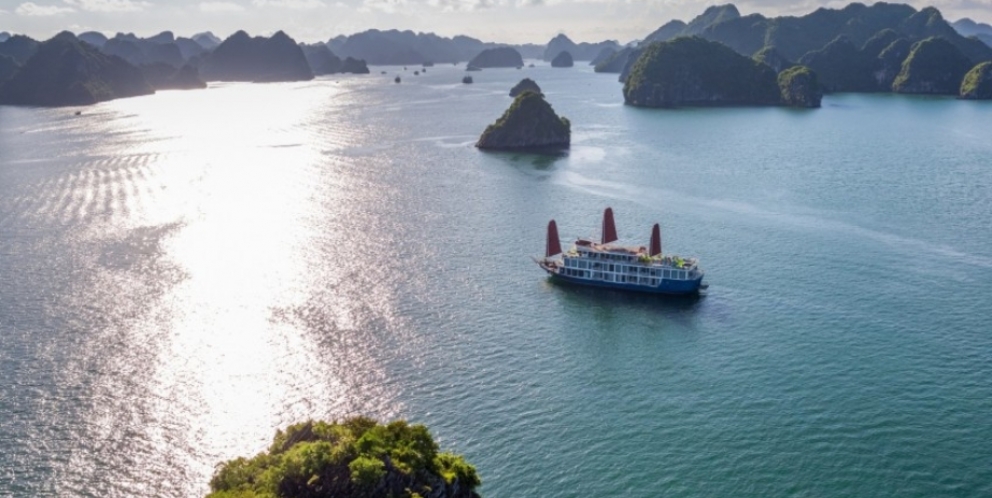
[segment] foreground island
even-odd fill
[[[210,483],[211,491],[207,498],[256,498],[260,497],[313,498],[331,497],[340,498],[385,496],[413,498],[480,498],[474,490],[481,482],[474,467],[456,454],[441,452],[425,426],[398,420],[385,425],[364,417],[357,417],[338,422],[309,421],[291,426],[284,431],[278,431],[268,451],[249,458],[239,458],[223,463],[216,472]]]

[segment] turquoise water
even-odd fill
[[[625,107],[614,75],[595,75],[588,67],[481,71],[465,86],[458,68],[438,66],[423,74],[350,76],[298,84],[228,85],[110,102],[74,111],[0,107],[0,496],[200,496],[217,462],[265,449],[276,428],[305,419],[362,414],[427,423],[444,447],[464,454],[479,468],[485,497],[652,496],[992,496],[992,160],[992,107],[986,103],[886,95],[834,95],[813,111],[770,108],[657,111]],[[596,234],[604,207],[613,206],[622,242],[647,244],[651,223],[661,222],[665,251],[700,257],[710,291],[699,300],[670,300],[551,285],[530,258],[543,252],[545,223],[555,217],[563,239]],[[573,147],[562,157],[480,153],[471,144],[508,106],[507,90],[525,74],[539,82],[553,106],[573,122]]]

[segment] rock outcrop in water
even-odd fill
[[[574,63],[572,56],[568,51],[563,51],[551,60],[551,67],[562,68],[566,68],[573,67]]]
[[[259,37],[251,37],[243,31],[238,31],[222,42],[209,56],[205,57],[200,67],[200,74],[208,81],[241,81],[262,82],[303,81],[313,79],[314,75],[302,50],[295,41],[283,32],[279,31],[269,38]]]
[[[340,73],[361,74],[369,74],[370,72],[365,60],[357,59],[350,57],[346,57],[342,62]]]
[[[988,100],[992,99],[992,62],[984,62],[977,65],[968,72],[963,79],[959,94],[960,98],[971,100]]]
[[[724,45],[695,37],[680,37],[668,42],[657,42],[650,45],[636,61],[622,91],[627,105],[646,107],[710,106],[719,105],[777,105],[781,100],[775,72],[769,66],[739,54]]]
[[[536,82],[529,78],[524,78],[510,90],[509,95],[511,97],[516,97],[526,91],[530,91],[538,94],[542,94],[542,91]]]
[[[958,95],[960,90],[963,77],[973,65],[961,51],[947,40],[939,37],[932,37],[914,44],[909,55],[903,63],[900,73],[896,77],[892,85],[892,90],[898,93],[929,94]]]
[[[385,425],[366,418],[358,417],[334,423],[314,421],[297,424],[277,433],[268,451],[251,458],[234,459],[219,466],[210,482],[211,493],[207,498],[259,498],[263,497],[312,498],[422,497],[429,498],[480,498],[475,490],[481,483],[475,468],[458,455],[442,452],[425,426],[396,421]]]
[[[0,88],[0,104],[36,106],[62,106],[87,105],[102,101],[154,93],[140,70],[121,59],[103,54],[91,45],[78,41],[72,33],[63,32],[39,45],[36,52],[13,77]]]
[[[557,115],[541,94],[530,92],[524,92],[516,97],[514,101],[504,114],[497,121],[486,128],[475,146],[481,149],[517,149],[567,147],[570,143],[570,122],[565,118]]]
[[[485,49],[469,61],[468,68],[515,68],[523,65],[523,60],[519,52],[510,47],[499,47],[497,48]]]
[[[810,108],[820,108],[823,93],[819,85],[816,73],[804,66],[794,66],[779,73],[778,78],[778,83],[783,104],[788,106]]]

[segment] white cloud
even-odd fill
[[[140,0],[64,0],[65,3],[71,6],[77,7],[82,10],[96,12],[132,12],[141,11],[152,5],[149,2]]]
[[[395,13],[405,8],[408,4],[408,0],[363,0],[362,7],[359,8],[359,12],[368,12],[373,10],[377,10],[386,13]]]
[[[324,7],[327,5],[322,1],[320,0],[253,0],[253,5],[260,7],[275,7],[292,9],[297,10],[306,10]]]
[[[75,12],[75,9],[70,7],[50,6],[44,6],[36,4],[33,2],[26,2],[15,8],[15,13],[19,15],[26,16],[41,17],[58,15],[66,13]]]
[[[210,13],[239,12],[244,10],[244,7],[234,2],[222,1],[208,1],[199,3],[199,10],[203,12]]]

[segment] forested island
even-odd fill
[[[726,53],[718,54],[714,47],[706,57],[709,62],[695,61],[688,66],[677,66],[691,69],[694,78],[676,77],[657,65],[672,59],[672,50],[655,46],[688,37],[696,37],[717,43],[767,66],[780,75],[780,85],[785,84],[780,103],[810,107],[808,98],[818,92],[886,92],[945,95],[956,95],[962,98],[984,98],[981,92],[972,91],[974,83],[965,83],[965,75],[992,60],[992,48],[979,37],[984,27],[971,21],[949,24],[934,7],[917,10],[907,5],[879,3],[871,6],[854,3],[842,9],[819,9],[805,16],[769,18],[756,14],[742,17],[734,5],[713,6],[688,23],[672,21],[651,32],[639,45],[627,47],[601,59],[594,69],[598,72],[619,73],[627,104],[655,106],[698,105],[769,105],[771,92],[757,90],[769,87],[767,74],[739,60],[725,68],[709,67],[735,60]],[[733,87],[714,87],[721,77],[740,82]],[[819,89],[797,100],[797,91],[813,87]],[[958,24],[974,31],[970,37],[958,32]],[[806,67],[802,72],[782,73],[796,66]],[[665,97],[651,97],[664,91]],[[719,76],[706,71],[719,71]]]
[[[358,498],[371,497],[422,498],[480,498],[475,490],[481,483],[475,468],[458,455],[441,451],[426,427],[418,424],[412,425],[402,420],[384,424],[365,417],[355,417],[339,422],[310,421],[290,426],[284,431],[278,431],[267,451],[250,458],[237,458],[220,465],[211,480],[209,498],[257,498],[261,497],[308,498]]]
[[[110,37],[98,32],[62,33],[43,43],[20,34],[0,33],[0,104],[55,106],[88,104],[116,98],[148,94],[160,89],[201,89],[210,81],[278,82],[308,80],[318,76],[344,73],[369,74],[368,64],[421,64],[428,67],[436,62],[467,63],[466,70],[524,66],[524,58],[543,59],[555,67],[569,67],[576,61],[590,61],[596,72],[619,74],[625,103],[663,108],[684,105],[786,105],[816,108],[823,92],[887,92],[957,96],[964,99],[988,99],[988,62],[992,62],[992,26],[965,19],[949,24],[934,7],[917,10],[909,5],[880,3],[869,6],[853,3],[841,9],[821,8],[804,16],[768,17],[757,14],[743,16],[733,4],[713,6],[688,22],[677,20],[666,22],[639,41],[624,46],[613,40],[577,44],[561,33],[544,44],[497,44],[464,36],[444,37],[429,33],[371,30],[309,44],[299,43],[282,30],[269,37],[251,36],[241,30],[223,40],[208,32],[182,37],[167,31],[145,38],[122,32]],[[702,58],[694,62],[676,55],[692,46]],[[672,42],[691,37],[723,46],[727,51],[695,42]],[[690,72],[693,78],[667,74],[676,67]],[[730,51],[748,60],[730,57]]]
[[[529,90],[524,90],[497,121],[486,128],[476,144],[476,148],[500,150],[563,148],[570,146],[571,124],[567,118],[558,116],[542,94]]]

